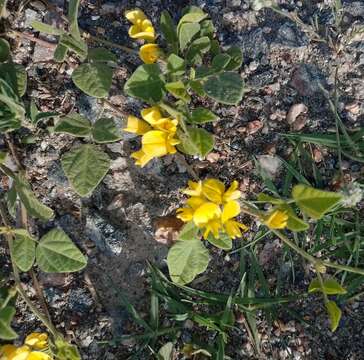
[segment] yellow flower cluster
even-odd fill
[[[222,182],[216,179],[209,179],[197,182],[189,181],[188,188],[183,192],[191,197],[186,202],[186,206],[177,210],[178,218],[185,222],[193,221],[195,225],[203,230],[203,237],[207,238],[211,232],[216,239],[221,232],[225,233],[233,239],[242,236],[242,231],[249,230],[245,225],[235,220],[235,217],[240,214],[240,206],[237,200],[241,197],[241,193],[238,189],[238,182],[235,180],[227,190]]]
[[[44,350],[48,348],[48,335],[45,333],[39,333],[35,332],[30,334],[26,338],[23,346],[17,347],[11,344],[5,345],[0,348],[0,360],[53,360],[48,354],[38,350]]]
[[[181,142],[175,137],[179,120],[163,117],[160,110],[156,105],[145,109],[141,111],[142,120],[134,116],[129,116],[127,122],[127,126],[124,131],[142,135],[142,148],[138,151],[131,154],[132,157],[136,160],[135,164],[144,167],[150,160],[154,158],[176,153],[175,145],[179,144]]]
[[[155,63],[158,59],[161,53],[160,49],[158,45],[154,43],[155,39],[155,30],[150,20],[146,16],[142,10],[138,9],[134,9],[126,12],[125,17],[133,24],[129,29],[129,36],[134,39],[140,39],[145,40],[150,43],[141,46],[139,51],[139,55],[141,59],[144,63],[149,64]]]

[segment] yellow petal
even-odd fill
[[[52,360],[50,356],[49,355],[42,352],[34,351],[32,352],[31,352],[27,359],[28,360]]]
[[[178,120],[173,120],[169,118],[161,118],[153,123],[153,126],[155,129],[162,130],[166,131],[171,134],[175,134],[177,130]]]
[[[222,226],[220,221],[215,219],[216,220],[211,220],[206,224],[205,229],[203,236],[206,240],[210,233],[211,232],[215,238],[217,238],[219,237],[219,233]]]
[[[143,152],[151,157],[160,157],[168,154],[167,143],[168,138],[168,134],[162,131],[156,130],[152,130],[143,135],[142,140],[142,148]]]
[[[221,220],[222,220],[222,223],[224,223],[229,220],[239,215],[240,213],[240,206],[238,202],[236,201],[231,201],[227,203],[226,203],[223,209]]]
[[[177,210],[177,214],[176,217],[180,219],[184,222],[188,222],[192,220],[193,218],[193,209],[191,208],[181,208]]]
[[[8,358],[8,360],[28,360],[30,353],[30,349],[28,346],[24,345],[16,349]]]
[[[238,182],[235,180],[234,180],[228,190],[224,193],[223,197],[223,201],[226,202],[228,202],[232,200],[236,200],[240,198],[241,197],[241,193],[238,189],[237,191],[238,186]]]
[[[140,135],[143,135],[150,130],[151,130],[151,128],[145,121],[141,120],[134,116],[128,116],[127,123],[127,127],[122,130]]]
[[[264,223],[270,228],[273,229],[282,229],[286,227],[288,219],[288,215],[284,212],[280,210],[274,210],[268,217]]]
[[[222,202],[222,197],[225,191],[225,187],[223,183],[220,181],[216,179],[208,179],[203,182],[202,191],[205,197],[209,200],[217,204],[221,204]]]
[[[138,151],[131,154],[131,157],[135,159],[135,164],[140,166],[143,167],[153,158],[148,156],[141,150]]]
[[[229,220],[224,224],[225,230],[225,231],[230,238],[234,239],[242,236],[242,232],[240,231],[246,231],[249,229],[245,225],[234,220]]]
[[[151,64],[156,62],[160,56],[160,49],[158,45],[156,44],[148,44],[141,46],[139,51],[139,55],[142,61],[147,64]]]
[[[201,196],[202,190],[202,183],[201,181],[195,182],[189,180],[188,183],[188,188],[184,190],[183,191],[184,194],[191,196]]]
[[[143,11],[139,9],[133,9],[135,10],[130,10],[125,12],[125,16],[127,20],[131,22],[133,24],[135,24],[139,21],[137,20],[142,21],[146,19],[148,19],[147,18]]]
[[[160,110],[157,106],[153,106],[142,110],[141,112],[142,118],[152,126],[156,124],[162,117]]]
[[[194,212],[193,219],[196,225],[208,224],[207,223],[212,219],[220,217],[221,213],[219,206],[211,202],[208,202],[203,204]]]
[[[26,338],[24,343],[29,346],[37,350],[42,350],[48,347],[47,341],[48,339],[48,335],[45,333],[41,333],[36,332],[29,334]]]
[[[153,27],[154,26],[144,27],[144,30],[143,27],[139,25],[132,25],[129,29],[128,33],[131,38],[137,39],[141,39],[146,40],[151,42],[155,40],[155,31]],[[146,19],[144,22],[147,21]]]
[[[9,344],[2,346],[0,349],[0,359],[3,360],[4,357],[4,360],[7,360],[9,357],[11,355],[16,351],[17,347],[11,344]]]
[[[203,198],[199,197],[192,197],[186,201],[186,204],[191,207],[191,208],[195,210],[199,208],[200,206],[206,202]]]

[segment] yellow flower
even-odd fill
[[[46,349],[48,346],[48,335],[45,333],[41,333],[35,332],[28,335],[25,340],[25,345],[27,345],[33,348],[33,349],[40,350]]]
[[[50,356],[45,353],[38,351],[32,351],[30,347],[26,345],[22,346],[18,348],[12,345],[7,345],[2,348],[1,349],[0,356],[1,354],[0,360],[52,360]]]
[[[203,230],[203,237],[207,238],[211,232],[215,238],[218,238],[221,232],[225,232],[230,238],[242,237],[242,231],[249,229],[244,225],[233,219],[240,214],[240,205],[236,200],[241,196],[240,191],[237,190],[238,186],[238,182],[234,181],[226,192],[225,185],[220,181],[216,179],[206,179],[208,180],[196,182],[188,181],[188,188],[183,191],[185,194],[191,196],[186,202],[186,206],[177,210],[177,217],[185,222],[193,221],[195,225]]]
[[[144,134],[142,138],[142,149],[136,152],[131,155],[136,160],[136,164],[142,167],[146,165],[150,160],[156,157],[160,157],[164,156],[168,154],[174,154],[176,151],[175,145],[179,144],[179,140],[173,137],[174,135],[164,131],[158,130],[151,130]]]
[[[127,127],[123,130],[141,135],[142,135],[142,148],[138,151],[131,154],[132,158],[136,160],[135,164],[144,167],[151,159],[169,154],[173,154],[177,151],[175,146],[181,142],[175,137],[176,131],[177,133],[178,120],[167,118],[163,118],[159,108],[155,106],[142,110],[141,113],[143,120],[133,116],[129,116]]]
[[[133,24],[129,30],[129,37],[136,39],[143,39],[151,42],[155,40],[155,31],[153,26],[150,20],[148,20],[144,13],[139,9],[131,10],[125,13],[125,17]]]
[[[205,197],[211,201],[217,204],[221,204],[232,200],[236,200],[240,198],[241,194],[239,190],[237,190],[238,186],[238,182],[234,181],[225,193],[225,185],[220,181],[216,179],[208,179],[203,182],[202,191]]]
[[[123,129],[125,131],[137,134],[138,135],[143,135],[150,130],[151,130],[151,128],[145,121],[141,120],[134,116],[128,116],[127,123],[127,127]]]
[[[229,237],[233,239],[242,236],[242,231],[246,231],[249,229],[245,225],[233,219],[240,214],[240,206],[238,202],[233,200],[226,203],[222,211],[221,220],[225,230]]]
[[[284,212],[280,210],[275,210],[270,214],[269,214],[267,218],[264,222],[270,229],[282,229],[286,227],[288,219],[288,215]]]
[[[141,46],[139,50],[139,55],[142,61],[147,64],[152,64],[156,62],[160,56],[161,52],[159,46],[156,44],[148,44]]]

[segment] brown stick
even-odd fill
[[[11,32],[7,33],[8,36],[14,38],[16,37],[24,39],[37,43],[42,46],[53,50],[57,47],[57,44],[52,43],[45,40],[40,39],[30,34],[22,32],[17,32],[19,31],[12,30]]]

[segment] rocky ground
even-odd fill
[[[339,82],[339,111],[348,127],[362,126],[364,118],[364,36],[356,33],[364,24],[364,1],[343,1],[342,22],[338,33],[334,33],[335,16],[329,0],[279,0],[282,9],[297,11],[304,24],[312,29],[312,22],[316,21],[322,41],[318,41],[301,26],[268,10],[253,12],[247,0],[200,0],[194,1],[153,0],[83,1],[79,21],[81,27],[94,34],[120,44],[135,46],[128,37],[123,11],[136,6],[142,8],[157,26],[161,11],[167,8],[177,19],[184,5],[196,4],[209,13],[215,24],[217,37],[224,46],[235,44],[243,48],[244,62],[241,72],[247,84],[247,90],[241,105],[229,107],[209,102],[205,103],[222,119],[208,128],[215,134],[217,142],[214,151],[205,160],[186,159],[201,178],[209,176],[228,182],[238,180],[245,197],[251,198],[262,189],[262,182],[256,172],[255,157],[277,184],[281,184],[281,162],[278,157],[287,158],[293,148],[279,134],[294,131],[309,133],[324,132],[334,128],[334,120],[319,85],[332,92],[334,86],[336,69]],[[100,360],[125,359],[136,350],[132,342],[112,346],[100,343],[121,335],[137,332],[121,303],[118,291],[123,291],[142,313],[147,312],[148,297],[147,260],[165,269],[166,246],[155,241],[156,223],[160,217],[171,214],[179,206],[181,198],[179,191],[189,178],[185,162],[169,157],[154,161],[143,170],[135,166],[129,156],[137,145],[135,138],[125,135],[123,140],[105,147],[113,161],[111,170],[91,197],[81,199],[72,191],[62,171],[59,158],[76,141],[68,136],[49,133],[44,123],[33,134],[35,142],[29,145],[17,144],[33,188],[42,200],[57,213],[53,223],[38,224],[40,234],[54,226],[61,226],[88,256],[88,268],[82,273],[64,276],[39,274],[56,325],[80,346],[84,359]],[[238,325],[239,330],[233,330],[227,353],[232,359],[364,359],[364,303],[358,300],[344,306],[342,325],[334,334],[329,331],[326,315],[320,302],[312,298],[290,305],[314,325],[308,328],[283,311],[271,327],[264,316],[258,316],[257,326],[262,342],[262,354],[257,355],[242,324]],[[75,108],[94,120],[102,110],[100,105],[74,87],[70,76],[78,61],[72,58],[65,64],[53,63],[51,50],[23,39],[12,42],[15,47],[14,60],[26,66],[29,76],[27,99],[34,98],[43,111],[51,110],[66,113]],[[20,3],[11,3],[10,27],[14,30],[31,33],[30,22],[35,19],[61,25],[67,4],[61,0],[50,0],[48,5],[39,0]],[[226,256],[224,252],[216,251],[204,278],[196,287],[228,294],[239,285],[239,255]],[[142,104],[122,94],[123,83],[140,61],[118,50],[119,60],[109,100],[126,113],[138,114]],[[259,258],[269,277],[274,278],[282,250],[277,240],[271,237],[261,249]],[[329,152],[315,148],[314,158],[327,185],[337,169],[337,157]],[[298,263],[296,278],[287,280],[287,292],[306,290],[309,280]],[[360,163],[344,160],[345,169],[353,178],[362,179],[364,169]],[[34,328],[34,318],[22,311],[16,325],[20,332]],[[183,333],[184,340],[202,329],[187,325]],[[105,108],[121,125],[126,120]],[[214,342],[213,334],[206,333],[205,342]],[[239,240],[234,247],[242,246]],[[143,358],[153,358],[146,353]]]

